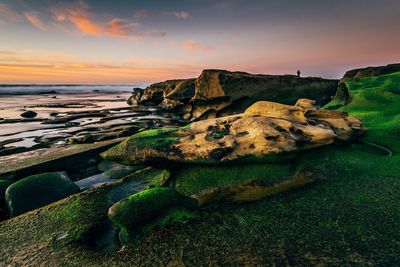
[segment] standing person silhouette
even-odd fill
[[[299,69],[297,72],[297,77],[301,77],[300,76],[301,73]]]

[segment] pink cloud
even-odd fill
[[[186,50],[194,52],[202,51],[204,52],[208,52],[212,51],[212,48],[210,46],[206,45],[200,44],[194,40],[187,40],[183,42],[182,43],[182,47]]]
[[[39,18],[37,13],[33,11],[29,11],[31,12],[24,12],[23,14],[25,17],[31,24],[40,29],[46,31],[47,29],[46,25],[42,22]]]

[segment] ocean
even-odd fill
[[[132,91],[133,88],[137,87],[145,89],[146,85],[0,85],[0,95],[30,95],[52,93],[58,93],[69,94],[91,92],[125,92]]]

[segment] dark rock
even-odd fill
[[[37,115],[37,113],[33,111],[25,111],[27,112],[23,112],[20,116],[24,118],[35,118]]]
[[[397,64],[390,64],[385,66],[371,67],[357,69],[351,70],[346,72],[341,81],[345,81],[349,79],[355,78],[372,77],[389,74],[391,73],[398,72],[400,71],[400,63],[395,63]]]
[[[65,173],[57,172],[53,173],[44,173],[27,177],[16,182],[6,189],[5,196],[8,208],[11,216],[16,216],[26,212],[49,204],[73,194],[79,192],[79,187],[72,182]]]
[[[130,105],[134,105],[134,106],[138,105],[143,94],[143,89],[139,88],[133,88],[133,90],[132,94],[128,100],[128,104]]]

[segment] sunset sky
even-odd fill
[[[299,68],[305,76],[341,77],[346,70],[351,68],[400,62],[400,0],[346,0],[326,1],[304,0],[280,0],[186,1],[93,0],[71,1],[41,0],[0,0],[0,83],[29,83],[52,84],[61,83],[84,84],[144,84],[174,78],[197,77],[204,68],[216,68],[245,71],[253,73],[294,74]]]

